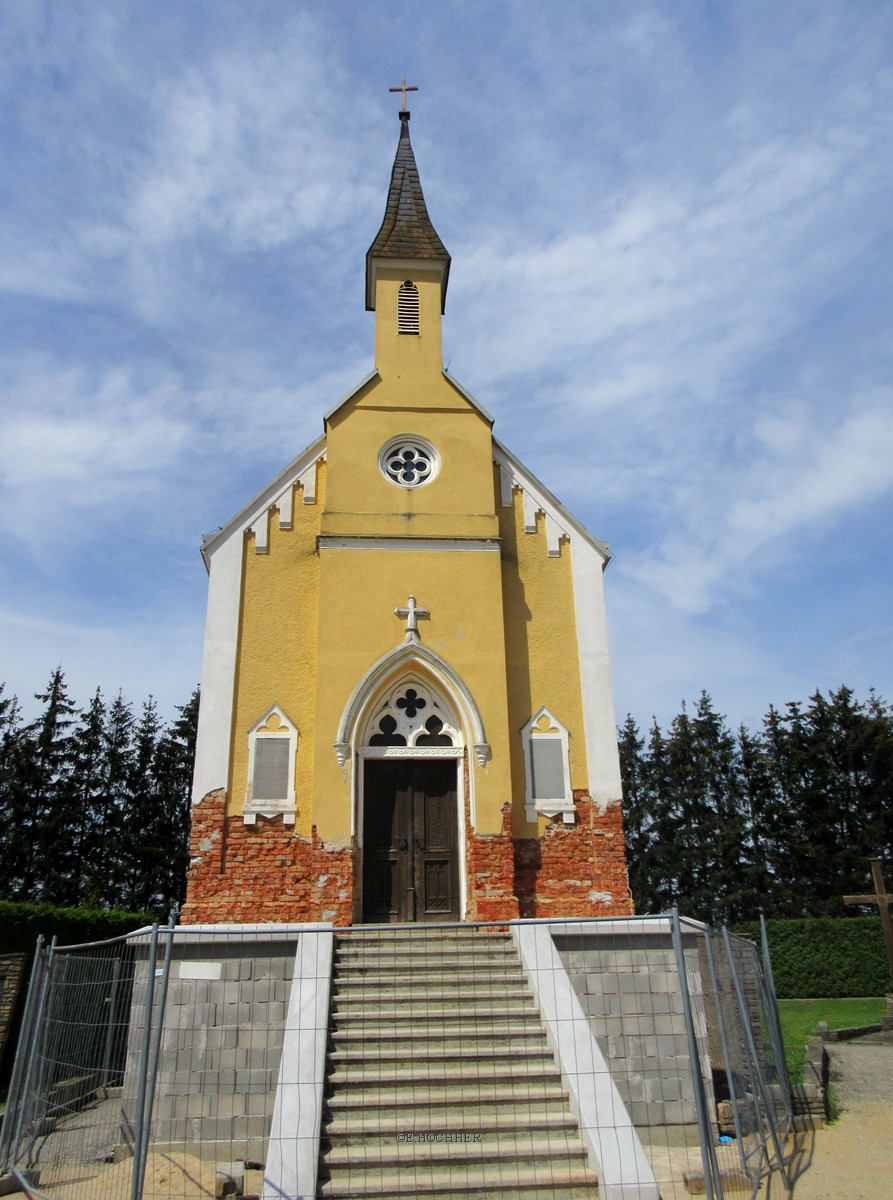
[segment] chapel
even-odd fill
[[[630,914],[603,587],[609,553],[494,435],[488,411],[443,367],[441,338],[451,260],[427,212],[404,107],[383,222],[366,255],[365,308],[374,314],[374,367],[323,419],[323,434],[202,545],[209,586],[193,796],[191,855],[184,923],[331,922],[338,925]]]

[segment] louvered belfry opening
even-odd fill
[[[398,334],[419,335],[419,293],[417,287],[410,281],[406,281],[401,285],[398,295]]]

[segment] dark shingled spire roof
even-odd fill
[[[428,214],[409,135],[409,112],[403,110],[400,115],[401,128],[382,225],[366,256],[366,309],[374,309],[374,297],[372,292],[371,259],[383,259],[417,260],[444,263],[442,294],[444,301],[451,258],[435,230]]]

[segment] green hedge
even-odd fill
[[[861,917],[845,918],[819,917],[794,919],[768,919],[766,924],[776,990],[779,998],[799,998],[881,996],[892,989],[880,917]],[[759,943],[759,922],[747,922],[736,926],[734,931]]]
[[[27,955],[23,982],[13,1014],[8,1041],[0,1062],[0,1095],[5,1094],[13,1064],[20,1023],[38,935],[42,934],[47,944],[54,935],[60,946],[100,941],[125,934],[158,920],[155,915],[129,913],[117,910],[98,910],[60,907],[0,900],[0,953],[23,952]]]
[[[128,913],[116,910],[97,910],[58,907],[0,900],[0,953],[24,951],[30,954],[34,949],[38,935],[42,934],[47,942],[55,935],[59,946],[103,940],[127,933],[158,920],[154,915]]]

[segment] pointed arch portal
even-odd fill
[[[365,923],[446,922],[462,919],[466,902],[466,884],[461,865],[464,861],[467,746],[471,740],[480,759],[487,749],[481,716],[462,681],[438,656],[416,641],[405,643],[376,663],[356,688],[345,709],[335,749],[343,763],[350,754],[354,768],[354,828],[359,849],[361,890],[357,918]]]

